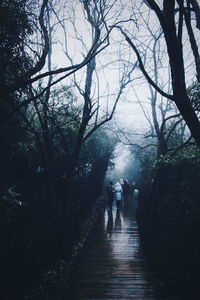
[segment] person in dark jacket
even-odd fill
[[[107,203],[108,209],[112,210],[112,206],[114,201],[114,192],[115,194],[114,186],[112,181],[110,181],[106,188],[107,199],[108,199]]]
[[[127,179],[125,179],[122,186],[124,199],[124,206],[126,206],[128,201],[128,197],[130,192],[130,189],[129,184]]]

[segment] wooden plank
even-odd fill
[[[118,212],[114,209],[111,215],[106,211],[96,226],[89,239],[87,244],[72,273],[70,284],[70,288],[66,299],[99,299],[103,300],[116,299],[157,299],[155,286],[154,273],[148,265],[141,248],[138,230],[136,222],[133,216],[135,214],[127,214],[123,211]]]

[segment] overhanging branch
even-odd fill
[[[126,40],[131,47],[134,51],[137,57],[139,64],[139,66],[142,72],[147,80],[156,90],[157,91],[163,96],[173,101],[174,99],[173,95],[168,94],[161,90],[151,78],[146,71],[140,55],[139,52],[136,47],[128,36],[122,29],[121,27],[117,26],[116,26],[121,32],[124,36]]]

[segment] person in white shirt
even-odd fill
[[[115,196],[115,197],[117,209],[120,209],[121,208],[122,196],[123,191],[122,188],[121,184],[118,182],[115,184],[115,190],[114,188]]]

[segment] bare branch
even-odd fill
[[[164,120],[161,126],[161,127],[160,131],[163,132],[166,122],[171,119],[174,118],[180,117],[181,115],[179,112],[178,114],[172,115],[171,115]]]
[[[171,127],[166,137],[166,141],[168,141],[171,135],[174,131],[175,129],[178,125],[179,124],[183,121],[182,117],[181,119],[177,120]]]
[[[174,156],[178,151],[187,146],[196,145],[196,143],[194,142],[189,142],[192,140],[192,136],[190,136],[185,142],[178,146],[174,148],[169,149],[169,152],[172,152],[170,155]]]
[[[150,84],[163,96],[169,99],[174,100],[174,99],[173,95],[170,95],[161,90],[155,83],[148,74],[145,69],[140,55],[136,47],[128,36],[122,29],[121,27],[117,26],[116,26],[121,32],[124,36],[129,45],[131,46],[135,53],[137,57],[139,62],[139,66],[144,75]]]

